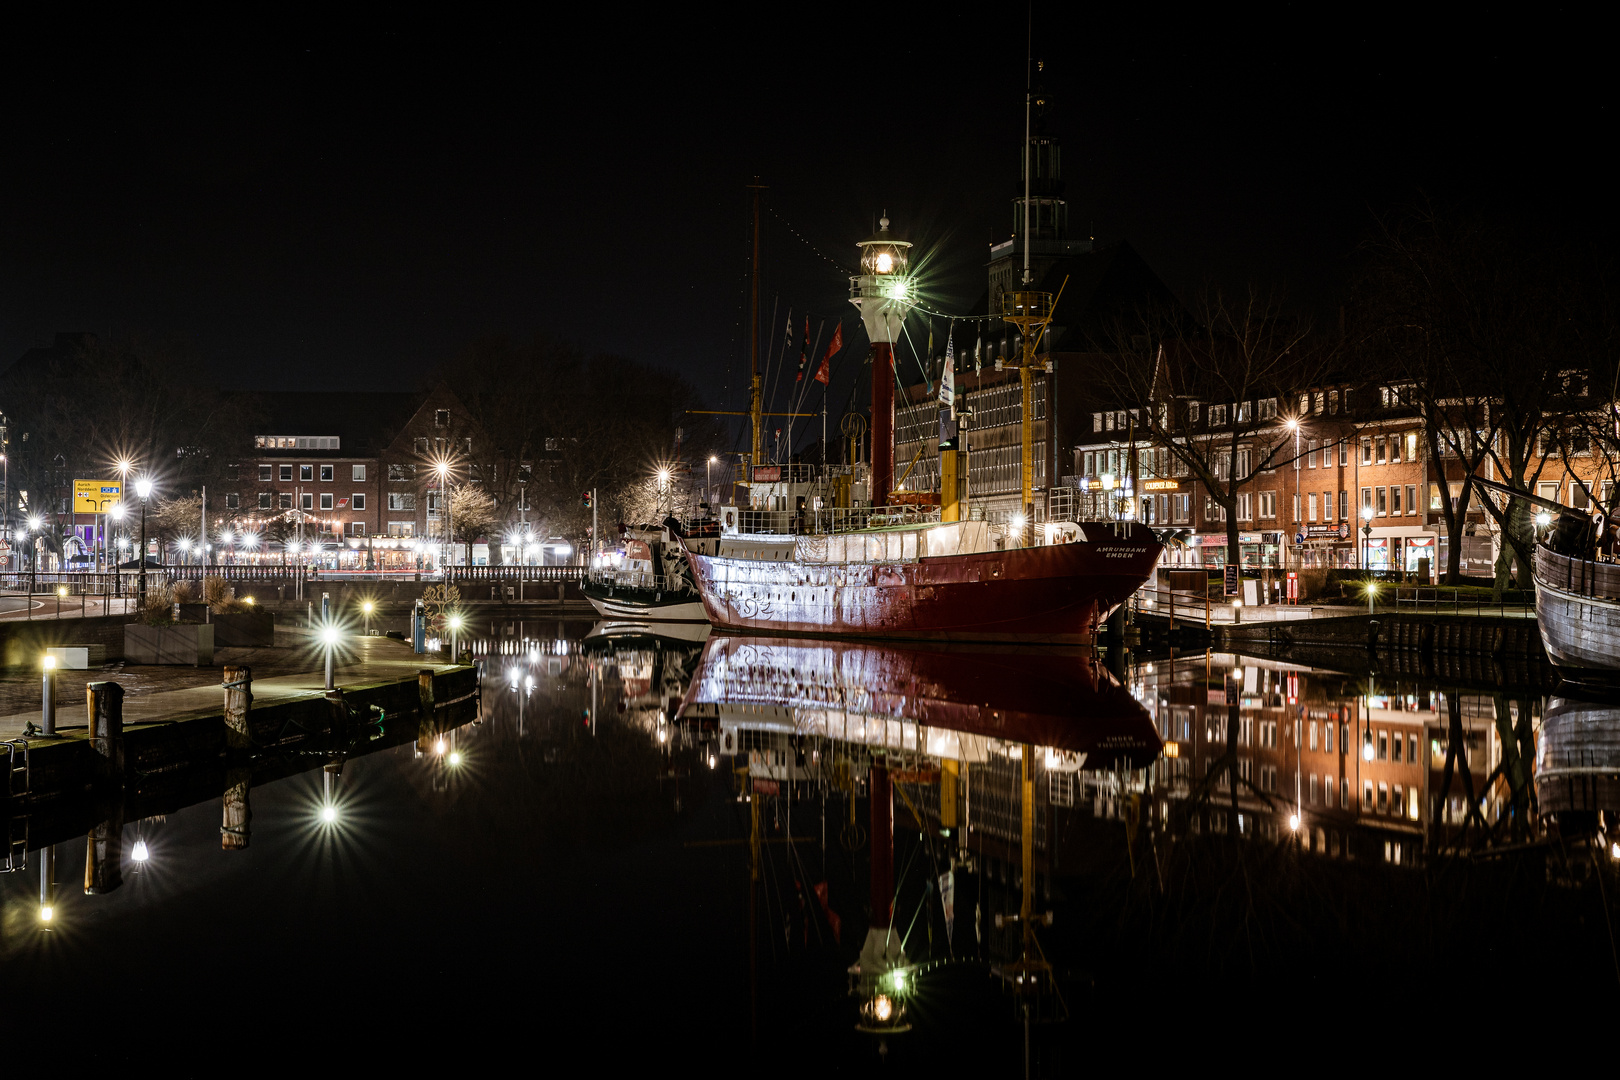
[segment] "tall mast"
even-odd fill
[[[751,485],[753,477],[752,469],[759,464],[761,451],[762,411],[762,390],[759,359],[760,339],[759,304],[761,244],[760,227],[760,192],[766,188],[756,175],[748,186],[752,193],[752,251],[750,301],[750,353],[751,371],[749,412],[750,422],[750,446],[748,479]]]
[[[1026,60],[1026,126],[1023,161],[1024,184],[1023,217],[1023,267],[1022,282],[1026,288],[1032,283],[1030,237],[1031,157],[1032,129],[1032,75],[1033,71],[1032,48],[1032,6],[1030,8],[1029,43]],[[1028,483],[1026,479],[1025,503],[1029,502]]]

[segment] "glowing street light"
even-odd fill
[[[149,849],[145,839],[138,839],[133,847],[131,855],[132,859],[138,863],[145,863],[149,858]]]
[[[362,608],[365,618],[365,630],[368,637],[370,633],[370,621],[374,608],[374,604],[372,600],[367,600],[362,603]]]
[[[141,522],[140,543],[138,553],[140,568],[138,583],[138,592],[137,607],[141,612],[145,612],[147,591],[146,580],[147,546],[146,523],[146,511],[148,502],[153,492],[153,483],[149,477],[140,477],[135,484],[135,491],[141,502]]]

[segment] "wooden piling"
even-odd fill
[[[419,714],[421,721],[421,730],[424,735],[428,733],[435,719],[434,684],[434,669],[418,669],[419,695]]]
[[[122,800],[118,800],[108,818],[93,828],[87,836],[84,891],[87,896],[109,893],[121,886],[123,815]]]
[[[227,747],[232,750],[248,750],[254,745],[249,723],[249,714],[252,700],[251,687],[251,667],[246,665],[223,667],[224,702],[224,717]]]
[[[89,682],[86,687],[87,709],[90,725],[90,744],[97,757],[98,779],[121,784],[124,772],[124,749],[122,707],[124,689],[121,684],[111,681]]]
[[[252,768],[235,768],[227,771],[225,788],[222,801],[221,848],[226,851],[247,849],[249,845],[251,816],[250,793]]]

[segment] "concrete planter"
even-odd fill
[[[238,612],[215,614],[211,615],[211,623],[214,628],[214,639],[216,647],[268,647],[274,645],[274,621],[272,613],[268,611],[258,610],[249,612]]]
[[[214,658],[215,629],[212,624],[157,626],[126,624],[125,629],[124,652],[125,661],[130,664],[211,666]]]

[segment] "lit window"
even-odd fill
[[[351,467],[351,480],[357,482],[364,482],[366,479],[366,466],[363,464],[356,464]]]

